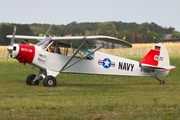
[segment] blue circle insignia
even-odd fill
[[[105,58],[103,61],[103,64],[102,64],[104,68],[108,68],[111,67],[111,60],[109,58]]]

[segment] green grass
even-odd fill
[[[171,60],[171,64],[177,67],[175,70],[171,71],[169,75],[161,78],[166,81],[166,84],[160,85],[155,79],[148,77],[133,77],[111,76],[94,75],[74,74],[61,74],[57,76],[57,86],[52,88],[43,87],[42,81],[39,86],[26,86],[25,80],[28,75],[33,73],[37,73],[38,69],[33,67],[29,65],[25,65],[19,64],[16,60],[10,59],[6,62],[6,59],[0,59],[0,77],[0,119],[14,120],[18,119],[27,120],[47,120],[51,119],[74,120],[121,120],[119,119],[128,120],[135,120],[133,119],[142,120],[175,120],[180,119],[180,72],[180,55],[170,55]],[[138,60],[142,58],[142,56],[129,57],[129,58]]]

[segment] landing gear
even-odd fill
[[[34,81],[34,80],[36,76],[35,74],[32,74],[28,76],[26,80],[26,84],[29,85],[39,85],[39,80]]]
[[[52,76],[46,76],[44,80],[43,81],[44,87],[55,87],[56,85],[56,78]]]
[[[165,81],[161,80],[156,76],[155,78],[154,76],[155,79],[159,81],[160,84],[165,84]]]
[[[50,75],[46,76],[48,74],[44,73],[46,72],[42,70],[41,69],[37,75],[33,74],[29,75],[26,80],[26,84],[29,85],[39,85],[40,80],[44,79],[43,82],[44,87],[55,87],[57,82],[56,83],[56,78],[55,77]]]
[[[52,76],[46,76],[43,81],[44,87],[55,87],[56,85],[56,78]],[[34,81],[34,80],[36,76],[35,74],[32,74],[28,76],[26,80],[26,84],[29,85],[39,85],[39,80]]]

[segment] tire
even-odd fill
[[[32,74],[28,76],[26,80],[26,84],[29,85],[39,85],[39,80],[35,81],[35,83],[33,83],[34,78],[35,80],[36,75],[34,74]]]
[[[162,81],[161,79],[160,84],[165,84],[165,81]]]
[[[43,82],[44,86],[45,87],[55,87],[56,85],[56,78],[52,76],[48,76],[46,77],[45,78]]]

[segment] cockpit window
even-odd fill
[[[59,44],[58,42],[52,41],[50,44],[49,48],[48,46],[48,51],[53,53],[62,54],[60,49]]]
[[[47,41],[41,45],[41,48],[45,50],[46,51],[53,53],[62,54],[59,46],[59,43],[55,41],[49,40],[51,41]]]
[[[46,38],[36,44],[37,46],[41,46],[42,45],[48,41],[50,41],[52,39],[49,37]]]
[[[92,60],[94,56],[94,51],[91,49],[82,48],[78,51],[78,55],[77,53],[75,57],[85,58],[86,59]],[[72,49],[75,50],[76,52],[76,49]]]

